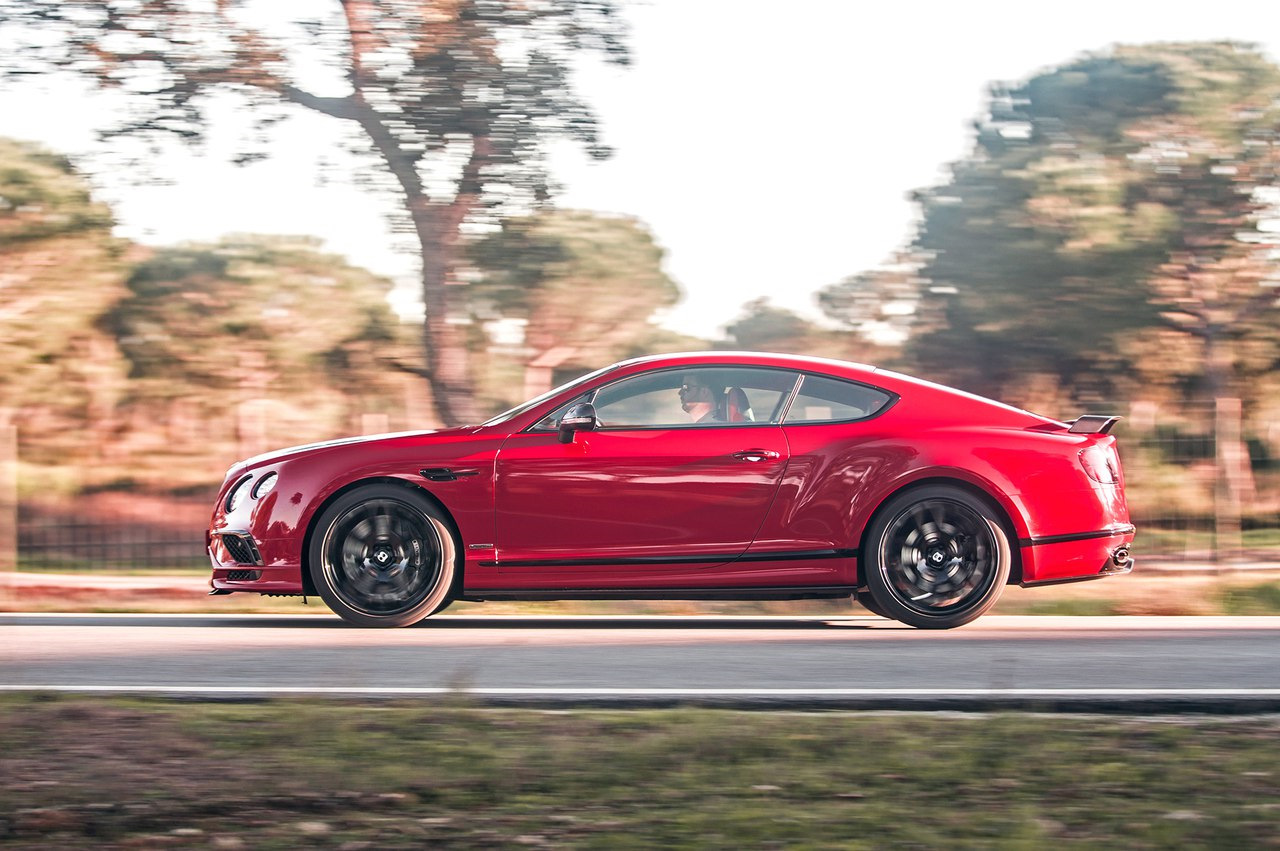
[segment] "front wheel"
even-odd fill
[[[309,551],[309,567],[314,586],[327,605],[346,621],[362,626],[395,627],[410,625],[447,606],[457,571],[457,544],[445,516],[429,500],[406,488],[386,485],[369,485],[349,492],[330,505],[318,518]]]
[[[951,485],[934,485],[907,491],[891,499],[877,514],[867,536],[863,561],[866,585],[884,615],[915,627],[942,629],[957,627],[975,620],[995,604],[1009,578],[1012,557],[1009,539],[1000,520],[1000,513],[988,500]]]

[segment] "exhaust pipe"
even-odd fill
[[[1128,545],[1121,545],[1113,550],[1111,554],[1109,563],[1104,568],[1104,572],[1126,572],[1132,569],[1133,563],[1133,559]]]

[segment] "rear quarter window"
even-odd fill
[[[892,394],[877,388],[833,378],[806,374],[802,384],[784,420],[784,424],[793,424],[854,421],[872,417],[887,407],[894,398]]]

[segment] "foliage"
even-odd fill
[[[728,336],[735,346],[748,350],[775,350],[782,351],[801,348],[801,341],[816,332],[816,328],[802,317],[788,310],[774,306],[764,297],[749,302],[743,306],[741,315],[727,326]]]
[[[92,199],[87,183],[65,159],[31,145],[0,138],[0,366],[0,416],[21,423],[24,434],[41,436],[41,458],[48,460],[101,438],[102,432],[89,430],[107,420],[116,401],[113,385],[124,368],[111,340],[94,326],[98,315],[122,295],[125,243],[110,236],[113,219],[109,210]]]
[[[360,381],[386,367],[383,359],[402,352],[396,346],[406,338],[386,299],[389,283],[332,255],[320,253],[317,240],[305,237],[237,236],[209,246],[193,245],[162,249],[133,268],[125,283],[130,293],[103,318],[130,363],[130,379],[163,379],[179,392],[186,388],[213,390],[236,388],[255,370],[268,370],[271,395],[288,395],[289,388],[320,379],[358,391],[352,373],[361,373]]]
[[[91,198],[88,186],[65,157],[46,151],[33,144],[0,138],[0,248],[8,249],[31,241],[87,233],[99,233],[112,226],[113,220],[109,210]]]
[[[100,326],[112,335],[130,367],[118,413],[121,454],[146,454],[148,468],[167,459],[206,458],[220,452],[222,464],[269,448],[355,432],[391,430],[393,416],[399,428],[425,427],[406,410],[412,375],[396,366],[411,357],[415,341],[385,301],[390,283],[321,250],[311,238],[238,236],[216,243],[163,249],[134,266],[126,282],[129,293],[100,318]],[[192,478],[169,475],[170,488],[208,478],[208,472],[196,469]]]
[[[873,270],[850,276],[817,292],[818,304],[823,313],[841,327],[871,343],[898,347],[909,338],[920,301],[919,259],[906,254],[894,258],[894,262]]]
[[[728,338],[725,345],[735,348],[754,351],[799,352],[811,355],[894,366],[900,355],[892,344],[875,339],[875,329],[862,324],[841,322],[838,328],[823,327],[787,309],[778,307],[761,298],[744,304],[741,315],[727,326]],[[819,296],[829,295],[833,290],[829,290]]]
[[[0,141],[0,333],[0,416],[18,424],[23,491],[73,490],[121,482],[175,489],[215,483],[229,461],[270,447],[382,427],[425,427],[427,417],[411,388],[416,379],[398,365],[412,359],[415,340],[386,304],[390,283],[324,252],[309,238],[240,236],[209,246],[190,245],[153,252],[111,237],[111,211],[92,199],[87,182],[63,159],[30,145]]]
[[[1030,371],[1052,375],[1068,386],[1111,398],[1131,373],[1176,395],[1240,382],[1272,367],[1279,357],[1275,262],[1259,221],[1270,215],[1280,126],[1280,70],[1252,50],[1231,43],[1121,47],[1108,54],[1087,57],[1016,86],[993,88],[990,115],[980,124],[974,154],[954,166],[951,182],[919,195],[924,218],[913,248],[924,258],[921,317],[909,350],[926,368],[979,391],[995,392]],[[1158,357],[1174,350],[1182,357]]]
[[[1247,587],[1232,587],[1223,589],[1220,595],[1222,608],[1231,616],[1276,616],[1280,611],[1280,581],[1272,581]]]
[[[662,268],[663,252],[647,229],[635,218],[568,210],[548,210],[533,216],[509,219],[499,231],[475,243],[470,255],[478,275],[467,288],[470,310],[477,323],[515,323],[521,330],[518,347],[526,376],[521,399],[550,389],[557,374],[585,372],[633,353],[637,343],[656,334],[651,320],[657,310],[675,304],[680,290]]]
[[[423,301],[427,309],[422,338],[434,405],[447,424],[475,419],[466,364],[466,345],[451,318],[463,227],[508,208],[542,202],[553,190],[545,169],[545,144],[556,137],[580,141],[595,155],[604,156],[593,114],[573,93],[569,60],[581,50],[597,50],[615,61],[625,61],[624,28],[610,0],[348,0],[323,5],[297,4],[284,14],[239,0],[214,4],[161,0],[142,4],[88,0],[0,0],[0,78],[70,71],[127,96],[130,107],[117,125],[103,129],[106,137],[203,139],[207,107],[214,93],[238,94],[255,113],[263,131],[296,108],[312,110],[342,122],[381,186],[400,200],[403,228],[418,241]],[[239,156],[243,161],[263,156],[252,144]]]

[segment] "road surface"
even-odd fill
[[[0,691],[47,690],[228,698],[303,695],[432,699],[461,692],[477,702],[565,705],[682,703],[864,708],[1025,708],[1226,711],[1280,711],[1280,618],[988,617],[961,629],[943,632],[913,630],[876,617],[590,617],[438,616],[410,629],[358,630],[329,615],[61,615],[0,614]]]

